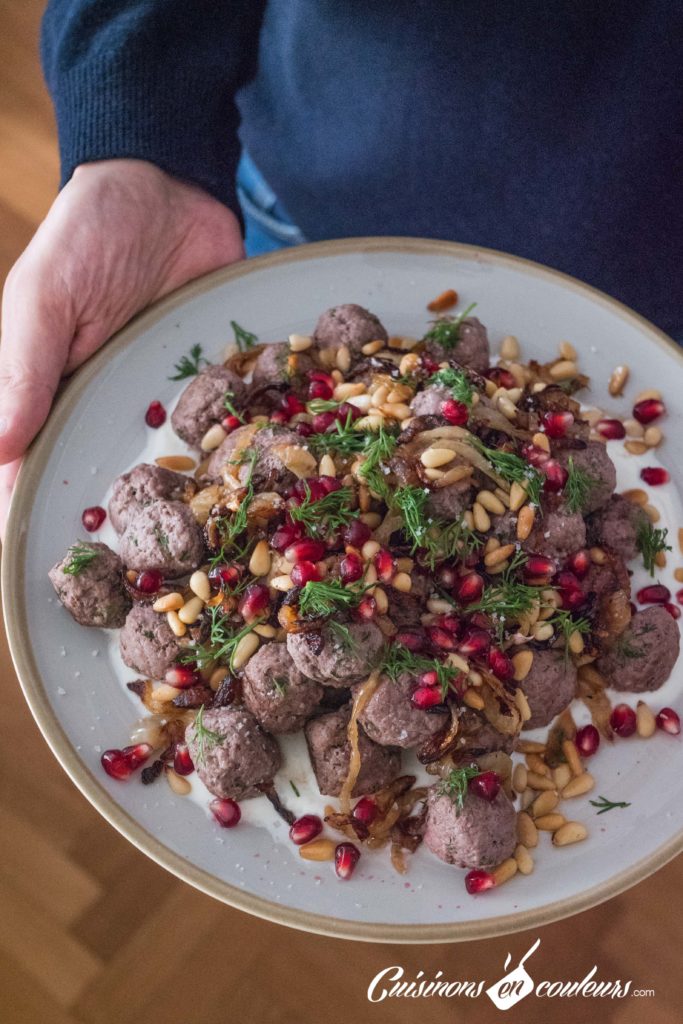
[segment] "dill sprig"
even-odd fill
[[[245,493],[237,510],[216,518],[216,524],[222,544],[222,552],[233,544],[238,536],[246,530],[248,523],[248,513],[249,507],[254,497],[253,473],[260,454],[255,450],[251,450],[241,462],[249,464]]]
[[[556,633],[562,636],[564,644],[564,657],[567,662],[569,658],[569,642],[571,635],[575,632],[584,635],[591,631],[591,624],[589,620],[585,618],[574,619],[569,611],[558,609],[547,622],[551,625]]]
[[[666,542],[668,532],[666,528],[656,528],[647,520],[638,527],[636,538],[636,545],[638,550],[642,555],[644,566],[651,576],[655,575],[656,557],[660,552],[673,550]]]
[[[318,538],[324,538],[346,525],[355,517],[355,512],[351,507],[353,493],[350,487],[342,487],[325,495],[319,499],[312,499],[310,488],[304,481],[305,497],[300,505],[291,507],[289,513],[291,519],[302,524],[310,536]]]
[[[233,659],[236,648],[243,637],[252,632],[256,625],[262,622],[264,618],[258,618],[248,623],[236,632],[232,632],[230,617],[222,612],[220,605],[209,608],[211,619],[209,637],[206,643],[185,649],[180,660],[185,663],[196,663],[202,670],[212,663],[227,659],[229,667],[233,670]]]
[[[67,553],[69,560],[62,568],[63,573],[74,576],[78,575],[98,557],[99,551],[86,545],[78,544],[74,544],[69,549]]]
[[[360,601],[369,585],[358,587],[344,586],[338,578],[324,581],[308,581],[301,590],[298,600],[298,607],[300,615],[304,617],[327,618],[333,615],[338,611],[355,607]]]
[[[508,620],[517,621],[519,617],[530,611],[539,596],[539,589],[520,582],[514,578],[514,573],[527,561],[527,557],[520,549],[514,556],[507,568],[495,582],[486,586],[479,602],[467,606],[468,613],[479,611],[491,617],[500,643],[503,638]]]
[[[488,461],[496,473],[509,483],[517,482],[524,486],[531,504],[539,507],[544,480],[542,474],[515,453],[489,448],[474,437],[471,442],[475,447]]]
[[[462,811],[470,780],[480,775],[481,771],[476,764],[455,767],[438,785],[437,794],[448,796],[456,806],[457,815]]]
[[[389,490],[385,475],[382,470],[382,464],[393,456],[397,443],[397,437],[380,424],[379,431],[366,435],[365,458],[358,472],[372,492],[383,498],[387,497]]]
[[[393,645],[386,648],[382,662],[381,671],[393,681],[397,680],[399,676],[405,673],[415,676],[420,676],[426,672],[436,672],[437,682],[441,690],[441,696],[444,701],[461,673],[458,668],[443,662],[435,658],[430,658],[411,651],[402,645]]]
[[[630,807],[632,803],[623,801],[610,801],[607,797],[601,796],[596,800],[590,800],[589,803],[593,806],[599,809],[596,814],[602,814],[613,809]]]
[[[294,782],[290,778],[289,782],[292,789],[296,797],[300,797],[300,792]]]
[[[229,390],[225,392],[223,404],[224,406],[230,414],[238,419],[241,423],[245,423],[244,414],[239,412],[236,408],[233,402],[235,396],[232,391]]]
[[[422,560],[432,570],[437,563],[458,556],[462,557],[471,553],[481,544],[481,540],[466,524],[464,520],[451,522],[431,517],[427,510],[430,492],[424,488],[413,486],[406,486],[397,489],[393,494],[388,494],[386,499],[390,507],[399,511],[403,520],[403,528],[412,544],[411,553],[415,553],[419,548],[423,551]]]
[[[183,356],[175,366],[176,374],[168,378],[173,381],[181,380],[199,374],[200,370],[200,363],[209,364],[202,354],[202,347],[199,343],[192,346],[189,356],[187,355]]]
[[[204,706],[202,704],[195,717],[194,723],[195,737],[197,745],[197,754],[195,760],[199,763],[204,763],[206,754],[206,749],[215,745],[221,742],[225,739],[225,735],[208,729],[203,722]]]
[[[563,494],[567,509],[572,513],[581,512],[586,506],[590,493],[597,483],[596,479],[575,464],[571,455],[568,460],[567,469],[568,475]]]
[[[326,399],[316,398],[307,402],[306,408],[308,413],[317,414],[337,410],[341,403],[340,401],[332,399]]]
[[[259,339],[256,335],[240,326],[236,321],[231,320],[230,325],[233,331],[235,342],[239,351],[244,352],[250,350],[257,344]]]
[[[337,622],[335,619],[329,619],[329,628],[336,634],[341,644],[343,650],[347,651],[351,649],[352,643],[350,631],[348,626],[342,623]]]
[[[457,370],[451,367],[447,367],[439,370],[430,377],[427,382],[428,385],[440,385],[448,388],[453,399],[470,407],[473,399],[473,388],[471,382],[461,370]]]
[[[367,446],[368,434],[360,431],[354,430],[352,413],[348,413],[345,423],[337,419],[332,429],[323,433],[313,434],[306,438],[306,447],[318,458],[324,454],[331,452],[336,453],[342,457],[349,457],[363,452]]]
[[[445,348],[452,348],[456,346],[460,339],[460,332],[463,321],[471,312],[476,307],[477,303],[472,303],[456,317],[443,317],[433,322],[433,327],[424,335],[424,340],[429,341],[433,341],[441,345]]]

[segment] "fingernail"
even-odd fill
[[[0,416],[0,436],[4,435],[7,431],[9,426],[7,418]]]

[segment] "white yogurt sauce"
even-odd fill
[[[616,467],[617,475],[617,492],[640,487],[649,493],[650,503],[662,513],[657,527],[667,527],[672,551],[668,556],[666,569],[657,570],[654,580],[648,575],[639,558],[628,566],[632,571],[632,595],[649,582],[660,582],[668,586],[673,596],[679,587],[672,574],[678,562],[683,563],[683,557],[678,557],[678,527],[683,524],[683,502],[673,482],[657,487],[648,487],[640,478],[640,471],[644,466],[661,466],[653,450],[637,457],[624,450],[622,441],[607,442],[607,449]],[[321,796],[311,767],[304,735],[300,733],[277,737],[282,754],[282,767],[275,778],[275,786],[282,801],[296,816],[311,813],[323,816],[325,805],[338,805],[335,798]],[[265,796],[244,801],[240,804],[243,822],[266,829],[274,839],[283,841],[293,856],[297,853],[288,838],[288,829]],[[142,462],[151,464],[157,458],[169,455],[188,455],[187,447],[170,428],[170,407],[167,420],[161,428],[148,430],[147,443],[130,469]],[[119,654],[118,631],[104,631],[108,644],[107,655],[111,667],[123,687],[135,675],[123,662]],[[431,784],[435,779],[428,775],[412,751],[403,751],[401,773],[417,775],[419,784]],[[187,798],[201,806],[206,815],[212,797],[195,772],[187,780],[193,786]],[[99,531],[91,535],[91,539],[103,542],[118,550],[118,538],[108,517]],[[131,725],[145,713],[138,698],[131,693]],[[590,721],[589,714],[582,704],[575,702],[572,709],[579,725]],[[619,694],[619,701],[635,704],[638,695]],[[548,730],[543,729],[524,733],[530,738],[541,738]],[[99,504],[106,508],[111,494],[111,485]],[[123,741],[118,737],[111,737],[112,745]],[[375,855],[386,856],[386,851],[378,850]],[[292,783],[299,792],[296,796]],[[160,779],[155,785],[163,785]]]

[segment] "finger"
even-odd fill
[[[4,466],[0,466],[0,540],[4,541],[5,532],[11,496],[15,481],[21,464],[21,459]]]

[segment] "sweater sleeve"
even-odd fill
[[[58,128],[63,186],[80,163],[111,158],[136,158],[150,161],[172,175],[199,185],[238,213],[235,178],[240,149],[238,136],[239,116],[234,96],[255,72],[264,0],[50,0],[42,22],[41,52],[45,76],[55,107]]]

